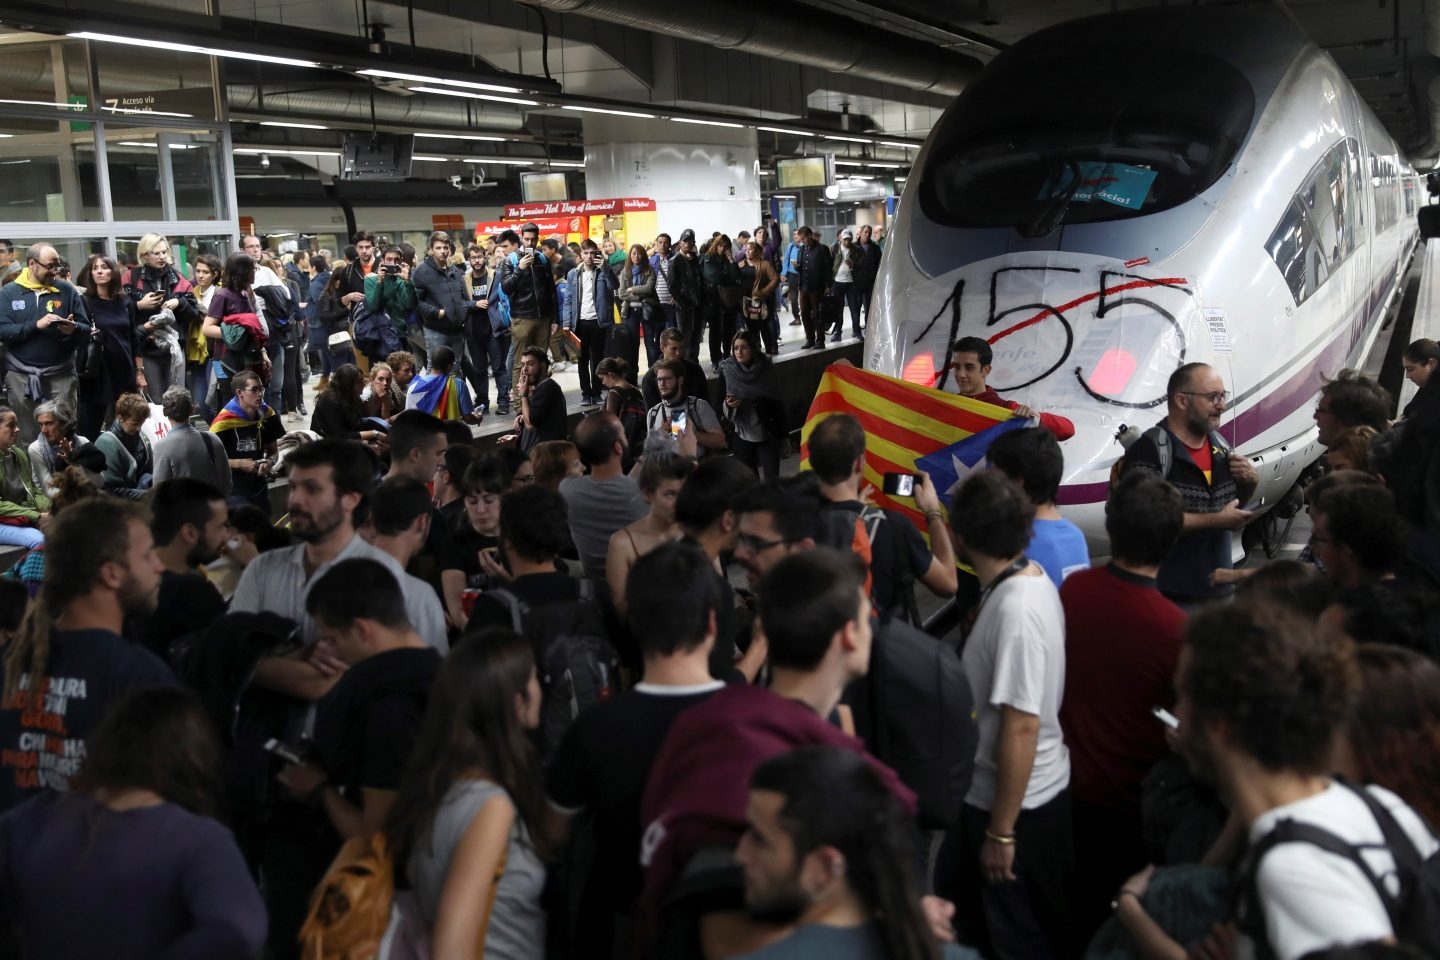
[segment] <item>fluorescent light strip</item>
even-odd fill
[[[497,95],[477,93],[461,90],[427,86],[414,86],[407,88],[414,92],[428,93],[456,97],[514,104],[532,106],[539,106],[539,101]]]
[[[480,165],[483,164],[495,164],[515,166],[530,166],[543,161],[493,158],[464,158],[463,162]]]
[[[454,158],[436,156],[420,155],[412,155],[412,160],[436,162],[453,162]]]
[[[410,81],[427,84],[438,84],[475,90],[490,91],[500,93],[522,93],[522,88],[511,86],[492,84],[430,76],[412,74],[379,69],[365,69],[356,71],[357,75]]]
[[[876,142],[880,145],[893,147],[912,150],[918,150],[920,145],[905,142],[881,140]]]
[[[329,130],[327,126],[319,124],[285,121],[260,121],[261,126],[302,129],[317,130]]]
[[[150,149],[158,149],[158,145],[154,143],[150,143],[139,141],[118,141],[116,146],[123,146],[136,147]],[[169,149],[187,150],[194,149],[200,149],[199,145],[172,143],[168,145]]]
[[[863,138],[833,135],[822,135],[824,139],[834,141],[848,142],[864,144],[871,144],[873,141],[867,138]]]
[[[765,126],[757,126],[756,129],[760,131],[805,137],[815,137],[815,133],[794,129]]]
[[[847,166],[860,167],[865,165],[858,161],[840,160],[835,160],[835,166]]]
[[[0,99],[0,104],[28,106],[36,106],[57,107],[72,111],[80,111],[86,109],[86,104],[82,103],[78,104],[49,102],[44,101],[6,99]]]
[[[126,37],[108,34],[81,31],[68,34],[69,37],[94,41],[115,43],[143,47],[150,49],[162,49],[176,52],[201,54],[275,64],[311,68],[317,68],[321,65],[315,61],[269,55],[244,51],[238,51],[144,38]]]
[[[429,139],[447,139],[488,142],[508,142],[509,138],[495,136],[473,135],[453,133],[415,133],[414,137]]]
[[[739,123],[677,117],[670,117],[669,119],[673,122],[697,125],[703,125],[738,129],[744,126]]]
[[[12,138],[16,135],[5,133],[0,133],[0,138]]]
[[[619,110],[606,108],[575,105],[563,105],[561,109],[572,111],[604,114],[647,119],[654,119],[656,115],[649,113]]]
[[[874,175],[860,174],[847,174],[845,179],[856,180],[864,180],[868,181],[877,179]]]
[[[585,164],[583,162],[567,161],[548,161],[550,167],[576,168],[584,168]]]
[[[876,169],[901,169],[906,165],[898,163],[891,163],[871,162],[864,165],[868,167]]]
[[[102,111],[119,115],[134,116],[160,116],[182,118],[192,118],[194,114],[129,108],[111,107],[101,107]]]
[[[287,156],[313,156],[340,157],[340,152],[329,150],[308,150],[264,148],[235,148],[232,152],[237,155],[243,155],[258,156],[263,154]]]

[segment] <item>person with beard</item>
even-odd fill
[[[151,499],[151,531],[163,569],[156,608],[147,617],[127,621],[126,636],[164,658],[171,643],[179,637],[205,629],[226,612],[226,604],[218,591],[207,578],[201,568],[219,558],[232,531],[224,495],[211,484],[190,477],[177,477],[155,486]]]
[[[754,960],[881,960],[980,960],[974,951],[937,941],[921,900],[922,886],[914,831],[906,824],[904,808],[881,777],[861,755],[836,747],[810,746],[776,756],[762,763],[752,775],[746,813],[747,828],[736,849],[736,860],[743,870],[747,913],[757,920],[793,925],[793,930],[777,942],[745,956]]]
[[[305,647],[297,653],[262,658],[254,678],[260,686],[304,700],[317,700],[329,691],[346,665],[324,647],[318,647],[319,627],[306,611],[305,604],[310,585],[338,562],[353,558],[369,558],[383,563],[400,582],[404,572],[398,562],[360,537],[356,528],[365,519],[377,469],[375,457],[359,442],[323,439],[297,448],[287,459],[290,483],[288,506],[292,534],[300,543],[290,547],[265,552],[248,565],[231,601],[231,612],[272,612],[300,624]],[[434,591],[411,590],[405,595],[405,615],[416,632],[433,648],[446,649],[444,614]]]
[[[65,790],[79,769],[83,739],[95,729],[109,704],[132,688],[174,685],[176,681],[168,667],[148,651],[126,641],[121,634],[125,615],[145,616],[155,609],[163,568],[143,513],[135,504],[110,498],[91,498],[64,512],[48,530],[48,559],[41,589],[4,654],[4,687],[0,702],[0,813],[45,790]]]
[[[718,416],[707,400],[687,395],[685,390],[686,364],[677,358],[659,361],[654,370],[656,386],[661,400],[651,408],[646,416],[649,433],[659,432],[667,436],[688,432],[694,433],[701,458],[713,451],[723,450],[726,445],[726,437]]]
[[[1230,395],[1218,371],[1199,362],[1182,365],[1171,376],[1166,388],[1167,416],[1153,429],[1145,432],[1126,449],[1121,476],[1138,469],[1163,477],[1183,495],[1185,514],[1181,538],[1159,571],[1157,581],[1161,593],[1185,609],[1234,592],[1231,583],[1212,584],[1211,576],[1216,570],[1232,568],[1231,533],[1244,527],[1253,514],[1243,508],[1258,487],[1258,473],[1247,458],[1215,442],[1220,421]],[[1168,443],[1170,450],[1168,473],[1161,470],[1160,442]]]

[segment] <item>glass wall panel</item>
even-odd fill
[[[84,131],[70,131],[71,124],[0,117],[0,182],[4,187],[0,194],[0,221],[97,221],[102,219],[95,175],[95,152],[90,124],[76,124],[85,127]]]

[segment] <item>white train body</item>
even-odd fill
[[[1274,7],[1157,10],[1093,18],[1042,31],[1003,54],[951,107],[919,155],[886,249],[866,343],[866,366],[884,373],[948,387],[948,344],[967,334],[991,340],[996,359],[988,382],[1008,398],[1073,420],[1060,503],[1097,546],[1104,543],[1103,508],[1111,466],[1123,452],[1115,436],[1122,423],[1147,427],[1164,416],[1165,381],[1182,362],[1203,361],[1217,367],[1232,394],[1221,434],[1256,463],[1262,480],[1256,499],[1270,506],[1321,453],[1311,412],[1324,376],[1364,363],[1413,253],[1418,182],[1395,145],[1335,64]],[[1064,183],[1096,171],[1070,162],[1100,164],[1122,202],[1072,200],[1040,178],[1049,166]],[[1028,222],[1029,238],[1006,219],[1012,210],[1042,218],[1064,205],[1058,228]],[[1047,84],[1058,104],[997,110],[997,104],[1034,104],[1036,83]],[[1029,132],[1048,108],[1064,120],[1047,131]],[[1164,64],[1181,80],[1160,85],[1154,78]],[[1179,116],[1165,113],[1173,95]],[[1211,106],[1221,118],[1206,127]]]

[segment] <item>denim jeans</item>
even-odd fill
[[[457,361],[464,357],[465,351],[465,339],[462,333],[448,333],[425,328],[423,332],[424,341],[427,354],[432,354],[437,349],[442,346],[450,348],[455,355]]]
[[[265,402],[278,413],[282,410],[283,395],[285,380],[285,345],[273,337],[266,342],[265,351],[271,362],[271,375],[265,396]]]
[[[210,367],[211,361],[207,360],[202,362],[187,361],[187,386],[194,400],[196,412],[200,414],[207,422],[215,417],[207,402],[210,382]]]
[[[40,546],[44,543],[44,535],[37,527],[28,527],[0,524],[0,546],[18,546],[30,549]]]

